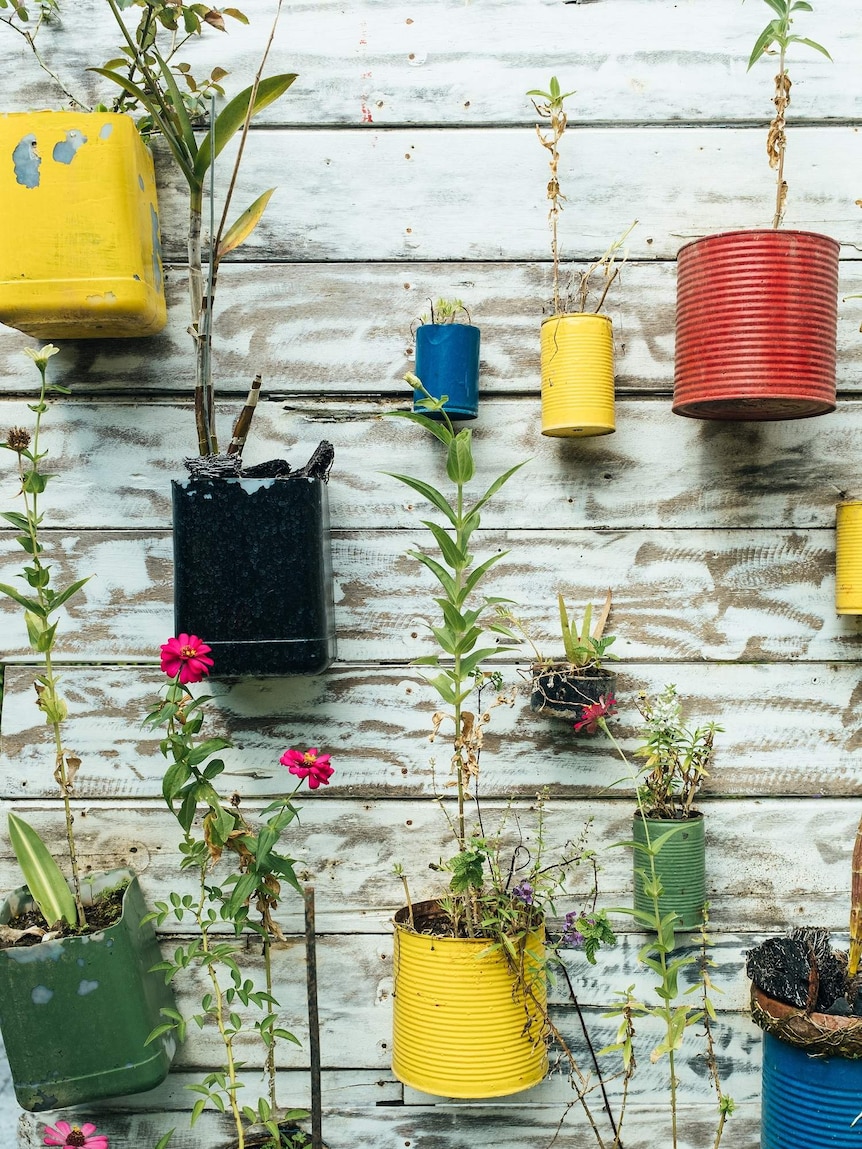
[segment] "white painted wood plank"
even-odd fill
[[[571,120],[764,120],[769,112],[771,71],[767,62],[746,74],[749,53],[763,22],[759,12],[722,5],[709,13],[709,38],[703,38],[703,6],[696,0],[617,1],[613,4],[562,4],[547,0],[501,0],[490,14],[486,3],[449,5],[440,0],[340,3],[333,0],[286,4],[270,62],[270,71],[298,71],[300,76],[291,93],[266,115],[266,121],[295,124],[492,123],[529,123],[533,115],[525,91],[545,85],[552,69],[575,95],[571,101]],[[801,20],[798,31],[828,45],[835,65],[804,49],[795,55],[793,118],[859,116],[862,100],[857,64],[862,46],[853,0],[834,0]],[[47,61],[72,83],[76,95],[111,99],[112,88],[84,71],[116,54],[118,40],[112,19],[98,0],[76,0],[76,15],[44,30],[38,41]],[[229,37],[211,34],[182,55],[207,73],[216,61],[232,70],[226,85],[230,94],[251,81],[273,13],[267,0],[246,0],[242,7],[252,21],[246,30],[229,22]],[[0,54],[16,81],[5,102],[8,108],[21,109],[58,99],[19,39],[3,32]]]
[[[494,1107],[486,1106],[409,1106],[368,1110],[339,1108],[325,1112],[324,1140],[329,1149],[403,1149],[407,1145],[422,1149],[546,1149],[562,1117],[561,1107]],[[119,1146],[150,1145],[173,1123],[173,1115],[154,1114],[130,1116],[106,1114],[99,1127]],[[628,1119],[627,1149],[653,1149],[668,1136],[666,1108],[661,1105],[633,1106]],[[171,1144],[173,1149],[225,1149],[230,1132],[225,1121],[207,1112],[191,1133],[180,1125]],[[712,1141],[714,1126],[710,1111],[687,1105],[681,1110],[678,1149],[701,1149]],[[742,1104],[730,1123],[722,1143],[723,1149],[752,1149],[759,1131],[759,1105]],[[24,1114],[19,1125],[19,1149],[41,1149],[45,1120],[40,1116]],[[594,1145],[585,1122],[572,1115],[566,1122],[564,1136],[576,1136],[578,1145],[590,1149]]]
[[[288,271],[276,264],[230,264],[220,273],[216,324],[215,373],[220,394],[244,396],[253,373],[262,373],[264,395],[405,395],[404,372],[415,367],[411,324],[439,296],[463,298],[481,332],[481,397],[505,393],[537,393],[539,374],[539,326],[543,305],[552,293],[549,265],[487,263],[402,265],[389,263],[293,264]],[[187,397],[192,392],[194,367],[187,330],[187,299],[181,268],[168,272],[169,329],[157,337],[123,341],[61,341],[61,354],[51,360],[51,378],[71,388],[78,399],[91,395],[116,395],[119,399],[169,393]],[[614,321],[617,396],[646,392],[670,394],[673,385],[675,264],[632,262],[625,269],[605,308]],[[837,382],[840,394],[857,391],[862,370],[862,301],[849,301],[839,307]],[[0,394],[32,390],[35,375],[22,350],[37,343],[23,334],[0,328]],[[862,264],[848,259],[841,263],[840,297],[862,293]]]
[[[862,402],[844,401],[834,414],[821,418],[762,424],[717,424],[674,417],[667,399],[617,403],[617,432],[613,436],[565,441],[541,437],[538,396],[487,400],[474,430],[477,490],[515,461],[531,460],[496,496],[483,515],[483,527],[509,530],[542,528],[834,528],[835,502],[860,494],[855,452],[862,421]],[[58,476],[43,499],[47,527],[118,529],[164,529],[170,527],[170,480],[183,477],[182,458],[194,451],[192,409],[168,403],[93,402],[62,400],[46,415],[44,441],[51,470]],[[247,456],[249,464],[280,455],[301,466],[322,437],[333,442],[336,454],[329,490],[333,529],[419,529],[427,509],[384,471],[422,474],[428,481],[446,487],[444,452],[423,430],[379,416],[393,404],[298,400],[260,403]],[[32,417],[23,401],[0,400],[0,426],[29,425]],[[10,457],[0,478],[0,503],[12,506],[18,488]],[[220,411],[225,433],[240,409],[238,403]]]
[[[654,696],[668,680],[677,683],[687,719],[695,724],[713,718],[724,726],[706,793],[712,796],[858,796],[862,791],[860,769],[858,665],[792,664],[620,664],[617,686],[619,713],[613,727],[628,753],[639,744],[642,724],[635,705],[638,690],[646,689]],[[232,738],[236,748],[224,752],[227,785],[236,787],[249,799],[267,799],[291,782],[277,760],[288,746],[323,745],[335,755],[335,791],[352,795],[431,795],[446,782],[445,750],[427,742],[438,697],[412,670],[345,667],[320,678],[211,681],[205,691],[215,697],[206,728]],[[164,766],[156,735],[141,728],[140,721],[156,704],[166,680],[156,667],[94,668],[63,668],[61,687],[70,709],[63,739],[83,760],[76,785],[80,799],[116,800],[159,797]],[[608,800],[619,795],[604,789],[621,776],[621,765],[604,737],[574,736],[569,723],[531,714],[525,685],[512,708],[498,706],[487,729],[482,767],[483,795],[518,793],[529,798],[544,784],[560,797],[599,795]],[[0,794],[22,800],[54,797],[50,735],[34,704],[31,668],[8,667],[3,701]],[[508,685],[521,685],[520,675],[509,666]],[[437,758],[436,788],[432,763]]]
[[[707,889],[715,929],[725,932],[776,932],[798,924],[820,924],[844,932],[849,913],[850,854],[859,815],[858,799],[705,799],[701,804],[707,816]],[[403,863],[415,901],[440,895],[445,883],[428,871],[428,863],[453,854],[453,840],[443,815],[433,799],[356,797],[334,780],[329,792],[301,795],[302,822],[288,840],[302,881],[315,881],[320,932],[372,933],[387,930],[392,915],[404,900],[400,885],[393,876],[393,865]],[[143,804],[83,800],[75,802],[77,839],[83,868],[100,870],[128,864],[138,870],[148,900],[163,899],[170,888],[193,893],[193,878],[177,873],[178,827],[160,801]],[[601,892],[605,905],[628,904],[632,882],[630,854],[609,844],[630,838],[633,803],[624,796],[610,801],[607,791],[589,798],[550,801],[546,817],[548,856],[580,833],[586,819],[593,817],[592,844],[601,851]],[[60,837],[61,816],[56,803],[21,800],[13,807],[51,841]],[[591,889],[588,875],[576,872],[569,883],[570,895],[556,903],[560,914],[579,907]],[[0,889],[8,890],[20,884],[10,847],[0,842]],[[302,908],[296,896],[285,900],[279,919],[287,930],[300,931]],[[486,827],[495,828],[504,808],[499,799],[489,799],[484,805]],[[531,842],[535,823],[527,812],[522,822],[526,842]],[[621,919],[623,932],[632,926]]]
[[[237,192],[237,204],[249,203],[282,172],[290,173],[239,258],[299,262],[326,260],[536,260],[550,253],[546,197],[547,155],[530,128],[413,130],[260,130],[249,142]],[[771,226],[775,181],[766,161],[764,129],[695,128],[682,130],[647,127],[574,132],[558,169],[561,186],[569,200],[560,225],[560,247],[564,259],[594,259],[637,218],[640,222],[628,241],[632,257],[642,259],[671,258],[686,240],[733,228]],[[784,226],[820,231],[839,239],[851,256],[862,241],[862,214],[855,204],[862,153],[862,133],[850,126],[798,127],[789,138],[786,174],[790,187]],[[160,214],[167,261],[184,261],[186,202],[175,172],[161,162]]]
[[[508,598],[545,657],[563,657],[556,601],[558,591],[578,610],[613,587],[614,610],[610,632],[618,636],[613,652],[625,660],[856,660],[860,652],[861,630],[854,616],[837,617],[834,605],[834,531],[816,530],[793,531],[732,530],[478,532],[474,537],[479,557],[506,550],[507,556],[488,577],[487,592]],[[172,540],[165,532],[55,532],[44,536],[57,587],[92,576],[63,614],[55,654],[62,662],[153,660],[173,628]],[[436,620],[433,578],[406,554],[413,545],[428,545],[424,529],[418,536],[406,531],[338,532],[332,542],[339,661],[402,663],[434,649],[428,626]],[[0,660],[33,661],[20,606],[3,596],[0,611],[4,624]],[[23,552],[9,535],[0,533],[0,581],[15,585]],[[533,655],[526,641],[508,660],[526,665]]]

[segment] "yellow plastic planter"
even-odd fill
[[[397,916],[394,942],[393,1071],[401,1083],[431,1095],[465,1099],[498,1097],[528,1089],[544,1079],[548,1066],[543,1013],[547,1002],[543,968],[544,930],[530,935],[524,956],[525,976],[530,992],[525,993],[518,975],[500,952],[485,954],[491,943],[486,939],[456,939],[416,933],[406,927],[407,911],[402,909]],[[417,916],[430,907],[434,912],[434,903],[421,903],[412,907]]]
[[[541,377],[542,435],[558,437],[583,437],[609,434],[615,432],[613,336],[611,319],[604,315],[578,313],[549,317],[541,323]]]
[[[166,317],[153,160],[129,116],[111,113],[39,112],[0,114],[0,208],[4,222],[0,244],[0,321],[40,339],[149,336],[164,328]]]
[[[836,506],[836,610],[839,615],[862,614],[862,501],[846,501]]]

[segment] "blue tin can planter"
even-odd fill
[[[173,482],[174,564],[174,603],[175,633],[196,634],[212,648],[213,676],[317,675],[327,668],[335,656],[335,642],[327,486],[318,477],[189,479]]]
[[[416,329],[415,344],[416,374],[429,393],[436,399],[448,396],[444,409],[452,420],[473,420],[478,416],[480,336],[480,328],[467,324],[454,323],[450,324],[423,324]],[[414,394],[414,410],[423,411],[416,403],[424,397],[417,390]]]
[[[752,1011],[757,1024],[771,1026],[763,1035],[761,1149],[824,1149],[862,1149],[862,1018],[811,1014],[768,998],[760,990],[754,990]],[[852,1055],[840,1055],[844,1046]],[[793,1041],[803,1041],[804,1047],[797,1046]],[[792,1040],[783,1040],[779,1032]]]

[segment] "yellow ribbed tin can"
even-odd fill
[[[862,614],[862,500],[840,502],[836,508],[836,610],[839,615]]]
[[[66,112],[8,113],[0,116],[0,208],[4,222],[0,244],[0,321],[40,339],[151,336],[165,327],[166,315],[153,159],[130,117],[113,113]]]
[[[615,432],[613,333],[611,320],[605,315],[579,313],[549,317],[541,323],[541,377],[542,435],[558,437],[583,437],[609,434]]]
[[[500,952],[488,953],[490,940],[450,938],[416,933],[397,924],[394,939],[393,1072],[403,1084],[432,1095],[465,1099],[498,1097],[528,1089],[544,1079],[548,1065],[543,1016],[546,1004],[546,987],[543,969],[544,929],[530,935],[524,953],[524,978],[529,990],[526,994],[518,974]],[[414,905],[414,914],[429,904]]]

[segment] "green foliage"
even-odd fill
[[[33,830],[10,814],[10,831],[28,883],[33,880],[32,892],[50,925],[62,918],[83,927],[85,923],[78,875],[69,795],[80,760],[63,746],[61,726],[67,715],[67,706],[58,689],[58,680],[52,665],[58,622],[51,617],[80,591],[89,579],[74,580],[60,590],[52,585],[52,568],[43,562],[41,497],[53,476],[42,465],[49,452],[41,449],[42,420],[49,408],[47,398],[51,393],[68,394],[68,389],[47,380],[47,363],[60,349],[50,344],[38,350],[27,348],[24,353],[35,363],[41,379],[38,401],[27,405],[35,417],[33,432],[17,427],[10,429],[0,447],[16,456],[21,507],[0,513],[0,518],[20,533],[14,539],[26,556],[19,577],[26,589],[0,583],[0,592],[21,607],[31,649],[39,655],[41,667],[34,677],[38,708],[51,728],[56,749],[53,772],[63,800],[73,888],[71,895],[52,857]],[[70,918],[70,899],[73,912]]]
[[[562,594],[558,594],[558,606],[563,644],[567,663],[576,670],[583,670],[589,668],[601,668],[604,659],[616,659],[615,655],[607,653],[608,648],[615,640],[615,636],[605,636],[604,631],[611,607],[611,591],[609,590],[601,613],[593,626],[592,617],[592,604],[588,603],[585,609],[583,619],[580,625],[575,617],[569,618]]]
[[[8,826],[10,841],[23,876],[30,893],[49,927],[62,920],[73,927],[77,919],[77,911],[74,897],[52,854],[34,829],[11,811],[8,816]]]
[[[794,14],[801,12],[813,12],[813,6],[805,0],[763,0],[775,14],[758,37],[752,50],[748,65],[748,71],[766,53],[777,47],[783,56],[790,44],[795,43],[806,45],[831,60],[831,56],[827,49],[820,44],[808,38],[796,35],[791,32]]]
[[[262,809],[254,825],[243,813],[238,793],[225,800],[214,785],[224,770],[224,761],[215,755],[232,744],[224,737],[200,738],[208,695],[197,696],[176,676],[166,689],[160,703],[146,717],[145,726],[166,731],[159,747],[168,764],[163,779],[163,797],[183,829],[180,870],[197,875],[197,895],[171,893],[168,901],[158,902],[148,918],[161,928],[167,920],[196,924],[200,935],[176,947],[172,956],[153,967],[163,972],[168,983],[186,970],[197,969],[208,984],[197,1012],[190,1018],[198,1027],[215,1026],[224,1048],[224,1066],[189,1087],[197,1096],[191,1114],[192,1126],[208,1104],[232,1116],[239,1136],[244,1136],[244,1122],[264,1125],[275,1138],[280,1138],[278,1123],[286,1118],[275,1106],[275,1048],[278,1041],[298,1042],[294,1035],[278,1023],[279,1004],[272,992],[271,943],[284,937],[273,916],[279,904],[283,883],[302,893],[295,871],[295,860],[278,851],[280,840],[299,814],[292,800],[302,781],[290,796],[279,798]],[[238,1096],[243,1087],[234,1045],[248,1040],[252,1029],[263,1051],[270,1088],[270,1099],[260,1098],[251,1106],[240,1106]],[[266,988],[258,988],[241,970],[249,950],[242,934],[247,930],[257,934],[263,942]],[[177,1011],[163,1009],[163,1020],[148,1037],[150,1041],[170,1032],[183,1041],[187,1022]],[[255,1006],[258,1015],[249,1024],[237,1007]],[[199,822],[200,837],[193,831]]]
[[[454,709],[451,716],[457,733],[461,733],[460,710],[473,688],[472,676],[486,657],[511,647],[480,644],[490,631],[510,640],[513,636],[505,625],[487,617],[501,599],[478,595],[480,585],[492,567],[505,557],[507,552],[499,552],[478,563],[469,549],[470,539],[481,523],[480,512],[489,501],[524,464],[520,462],[499,475],[481,495],[469,504],[465,492],[475,474],[471,429],[465,428],[456,433],[443,407],[448,397],[433,400],[416,377],[408,374],[407,383],[427,396],[418,403],[424,410],[442,413],[444,422],[437,422],[421,412],[398,411],[391,414],[411,421],[439,440],[446,449],[446,473],[455,490],[451,499],[422,478],[386,472],[428,501],[443,517],[444,525],[432,520],[422,520],[437,545],[437,555],[413,549],[407,553],[432,573],[443,593],[434,600],[443,615],[438,624],[428,626],[441,652],[415,660],[418,664],[440,669],[427,679],[445,703]]]
[[[691,729],[683,724],[675,685],[669,683],[653,703],[643,692],[638,698],[638,707],[645,721],[645,742],[636,752],[637,756],[645,758],[646,762],[639,774],[639,796],[649,818],[685,818],[690,815],[696,795],[709,775],[709,769],[715,752],[713,739],[723,729],[713,721]]]
[[[644,865],[638,869],[649,904],[646,910],[617,906],[607,912],[630,916],[638,927],[651,935],[638,951],[638,962],[654,975],[654,1002],[635,999],[633,985],[615,995],[622,1001],[604,1016],[620,1018],[616,1041],[605,1047],[599,1054],[619,1053],[623,1067],[622,1114],[625,1110],[629,1082],[635,1069],[634,1044],[636,1018],[651,1018],[660,1022],[662,1036],[649,1052],[651,1064],[667,1058],[670,1119],[670,1135],[666,1143],[673,1149],[678,1147],[678,1083],[675,1060],[681,1049],[686,1032],[697,1026],[702,1028],[708,1072],[716,1090],[718,1118],[712,1148],[718,1149],[727,1117],[733,1112],[733,1101],[722,1092],[711,1027],[716,1017],[709,992],[714,990],[709,973],[714,964],[708,955],[708,904],[704,905],[699,958],[691,952],[677,953],[676,929],[677,917],[675,913],[662,914],[660,904],[663,887],[655,864],[660,852],[675,833],[683,828],[682,823],[653,838],[645,822],[645,843],[625,842],[616,844],[636,848]],[[666,687],[656,706],[646,706],[648,727],[658,736],[659,728],[679,727],[679,710],[674,686]],[[598,722],[637,784],[637,775],[602,716]],[[683,990],[680,984],[683,973],[696,965],[698,977]],[[638,814],[644,819],[647,813],[642,789],[637,789]]]
[[[430,305],[430,314],[424,314],[419,317],[419,323],[424,325],[428,323],[441,325],[456,323],[462,312],[466,317],[466,322],[470,324],[471,320],[469,311],[460,299],[449,299],[440,297],[434,302],[429,301]]]

